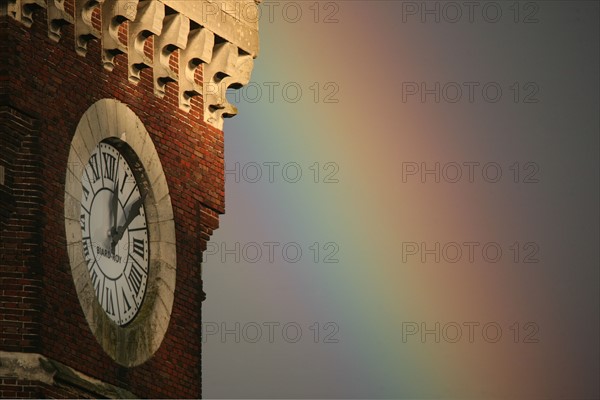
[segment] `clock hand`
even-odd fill
[[[118,226],[118,221],[117,223],[119,201],[118,192],[118,180],[115,184],[112,200],[113,225],[112,229],[111,230],[111,237],[115,235],[116,235],[117,230]]]
[[[130,224],[140,213],[141,207],[143,204],[145,197],[144,195],[137,200],[133,203],[128,214],[124,225],[118,228],[115,235],[112,239],[112,246],[116,246],[126,230]]]

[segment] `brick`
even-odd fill
[[[169,83],[164,99],[154,97],[151,70],[143,70],[137,87],[128,81],[126,56],[118,56],[113,72],[105,71],[100,62],[100,47],[98,41],[91,41],[85,58],[74,53],[73,26],[63,26],[63,37],[58,44],[48,40],[44,9],[35,12],[33,26],[27,29],[10,18],[0,19],[0,57],[3,61],[0,80],[0,163],[6,170],[6,186],[0,186],[0,346],[1,350],[38,352],[100,380],[123,387],[141,397],[164,398],[169,397],[196,398],[201,396],[200,313],[198,290],[201,284],[198,268],[202,260],[198,248],[204,249],[224,210],[223,133],[203,123],[202,98],[193,98],[191,113],[183,113],[177,106],[177,83]],[[80,306],[68,263],[63,210],[65,181],[70,143],[81,116],[93,103],[104,98],[113,98],[127,104],[143,122],[157,149],[169,185],[177,232],[177,287],[170,326],[159,350],[149,361],[135,368],[119,367],[104,353],[88,326]],[[78,398],[95,397],[79,389],[4,378],[0,389],[2,397],[61,397]],[[176,52],[169,61],[173,69],[178,68]],[[73,13],[73,0],[66,0],[65,7]],[[119,31],[120,40],[126,40],[126,26]],[[95,12],[91,18],[95,27],[100,22]],[[199,68],[194,78],[201,83],[202,74]],[[151,57],[150,47],[144,50]]]

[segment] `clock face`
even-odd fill
[[[108,317],[119,326],[125,325],[133,320],[140,309],[145,296],[149,270],[149,237],[144,204],[145,196],[145,175],[133,151],[122,142],[113,139],[100,142],[92,153],[81,177],[82,187],[80,219],[83,251],[84,257],[97,300]]]
[[[70,264],[74,287],[84,316],[92,333],[104,351],[119,365],[129,367],[140,365],[152,357],[160,347],[168,328],[175,296],[177,269],[177,244],[173,210],[169,188],[159,155],[151,137],[140,118],[125,104],[113,99],[101,99],[91,105],[82,116],[71,141],[64,182],[64,210],[66,249]]]

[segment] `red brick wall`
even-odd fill
[[[42,394],[40,388],[39,383],[34,381],[11,379],[4,379],[0,378],[0,398],[41,398]]]
[[[15,351],[37,351],[39,347],[40,318],[41,302],[40,297],[42,278],[42,269],[40,269],[42,216],[41,202],[43,190],[41,179],[42,165],[40,154],[39,137],[34,120],[5,106],[0,106],[0,161],[5,171],[5,185],[0,185],[0,342],[2,350]]]
[[[200,344],[201,253],[218,223],[218,214],[224,212],[223,133],[203,123],[201,97],[194,98],[192,112],[188,114],[178,109],[177,84],[168,84],[165,99],[154,97],[151,69],[143,70],[141,82],[136,86],[128,82],[126,55],[117,56],[114,72],[106,72],[101,65],[99,41],[90,41],[87,58],[75,54],[73,26],[65,26],[59,44],[48,40],[45,9],[35,13],[33,26],[29,29],[9,18],[2,18],[0,25],[2,35],[0,77],[0,163],[7,171],[7,185],[0,188],[0,350],[38,352],[100,380],[122,387],[142,397],[199,397],[201,393]],[[66,249],[63,209],[65,177],[70,143],[80,118],[90,105],[102,98],[113,98],[127,104],[141,119],[153,140],[163,165],[173,204],[177,239],[177,283],[171,321],[163,343],[153,358],[136,368],[119,367],[105,354],[89,329],[79,304],[71,274]],[[16,397],[31,396],[25,384],[7,383],[5,378],[2,388],[12,398],[13,390],[7,387],[19,386],[14,391]],[[71,395],[59,388],[41,386],[36,395],[62,397]]]

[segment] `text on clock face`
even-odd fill
[[[91,155],[82,175],[82,191],[80,220],[82,235],[84,256],[97,300],[110,319],[119,325],[124,325],[133,319],[141,307],[146,289],[149,269],[149,239],[144,204],[145,195],[140,185],[144,178],[142,173],[132,168],[131,155],[121,151],[119,147],[111,143],[101,142]]]
[[[113,259],[113,261],[120,264],[122,262],[122,258],[119,254],[114,254],[112,251],[99,246],[96,246],[96,253],[98,256],[105,257],[112,259]]]

